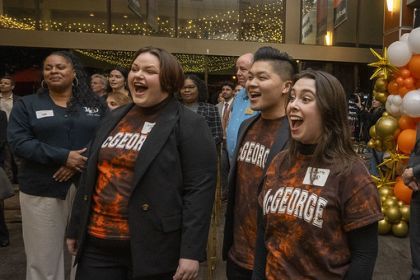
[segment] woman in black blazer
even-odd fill
[[[5,112],[1,110],[0,111],[0,168],[4,168],[4,156],[5,146],[7,142],[6,136],[7,130],[7,116]],[[0,198],[0,247],[5,247],[9,245],[9,232],[6,225],[5,221],[4,210],[4,200]]]
[[[172,95],[182,87],[184,79],[182,69],[175,57],[161,49],[148,47],[139,50],[135,55],[128,78],[128,84],[134,103],[116,109],[105,118],[90,148],[89,159],[76,196],[67,235],[67,244],[70,252],[76,256],[77,270],[76,279],[197,279],[199,262],[205,259],[205,252],[216,181],[216,149],[209,129],[204,119],[182,106]]]

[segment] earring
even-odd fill
[[[42,80],[41,83],[41,87],[46,89],[49,87],[45,85],[45,80]]]
[[[79,86],[79,82],[77,77],[76,75],[72,83],[73,88],[74,87],[78,87]],[[74,82],[75,80],[75,84]]]

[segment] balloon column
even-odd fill
[[[411,189],[407,187],[399,176],[406,166],[409,155],[414,148],[416,137],[416,124],[420,119],[420,28],[416,28],[401,37],[399,41],[394,42],[385,50],[382,56],[373,50],[370,50],[379,60],[368,65],[377,68],[371,78],[376,78],[373,93],[373,97],[385,105],[386,111],[373,127],[369,130],[371,138],[368,143],[368,147],[384,152],[384,161],[378,165],[379,177],[372,176],[377,185],[385,218],[379,222],[379,234],[386,234],[392,232],[395,236],[404,237],[408,234],[409,212],[409,206],[411,198]]]

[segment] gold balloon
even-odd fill
[[[371,126],[369,130],[369,134],[371,138],[376,138],[376,132],[375,125]]]
[[[391,198],[387,197],[383,203],[384,207],[386,208],[393,207],[397,207],[398,205],[397,201],[396,201]]]
[[[401,207],[405,205],[403,201],[398,201],[398,206],[401,208]],[[400,210],[401,210],[401,209],[400,209]]]
[[[382,78],[378,78],[375,82],[374,89],[379,92],[383,92],[387,90],[387,84],[388,84],[386,80],[387,79]]]
[[[374,144],[375,142],[374,147],[374,149],[378,151],[383,151],[382,146],[382,141],[378,139],[375,139]]]
[[[387,201],[387,196],[380,196],[380,199],[383,207],[386,208],[388,207],[385,205],[385,203],[386,199]]]
[[[369,148],[374,149],[375,147],[375,140],[374,139],[370,139],[367,144],[367,145]]]
[[[403,237],[407,236],[408,232],[408,226],[406,222],[404,221],[400,221],[399,223],[392,225],[392,232],[395,236],[399,237]]]
[[[393,226],[384,219],[383,219],[378,222],[378,233],[382,235],[384,235],[390,232],[392,227]]]
[[[384,117],[390,116],[390,114],[389,113],[385,111],[382,115]]]
[[[402,215],[398,206],[389,206],[385,211],[386,218],[388,222],[393,223],[398,223],[401,219]]]
[[[386,93],[382,92],[376,92],[376,94],[374,96],[375,99],[380,102],[384,104],[385,103],[386,103],[388,95]]]
[[[378,192],[381,197],[383,196],[387,197],[388,195],[392,194],[392,192],[390,188],[384,186],[380,188],[379,187]]]
[[[376,122],[375,127],[376,135],[381,138],[385,138],[392,135],[393,136],[395,131],[398,129],[398,123],[397,119],[391,116],[383,116]]]
[[[404,205],[400,207],[400,211],[402,215],[402,218],[400,218],[404,221],[409,222],[410,210],[410,206],[408,205]]]

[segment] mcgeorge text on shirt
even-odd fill
[[[239,153],[238,157],[238,161],[249,163],[256,165],[261,168],[264,169],[270,149],[259,143],[247,141],[242,146]]]
[[[101,147],[104,148],[113,148],[131,150],[140,151],[141,148],[143,144],[147,137],[147,134],[138,133],[122,132],[118,132],[116,135],[112,136],[108,136],[106,140],[103,143]]]
[[[293,216],[303,220],[317,227],[322,228],[323,220],[323,212],[328,202],[325,198],[321,197],[314,193],[310,193],[306,190],[303,190],[299,188],[289,187],[281,187],[273,194],[273,189],[270,189],[265,193],[263,203],[263,212],[265,216],[270,213],[275,214],[284,214]]]

